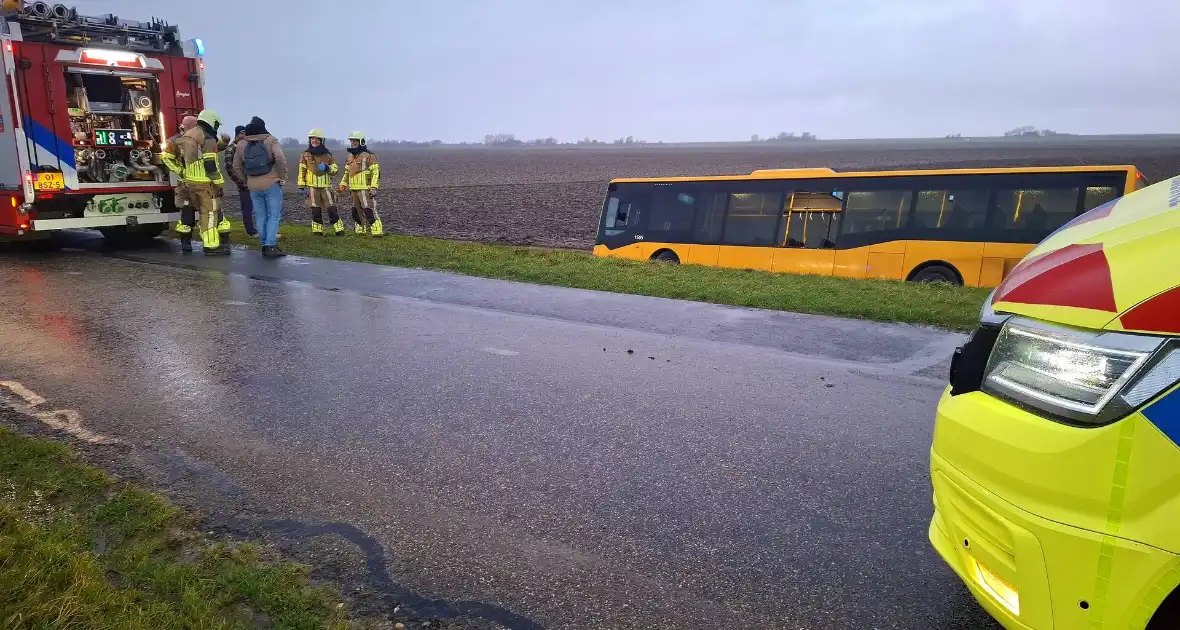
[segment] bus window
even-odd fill
[[[629,219],[631,218],[631,206],[630,202],[621,202],[619,198],[613,196],[609,198],[605,215],[604,234],[608,236],[613,236],[618,235],[626,231]]]
[[[699,199],[699,192],[681,187],[657,187],[652,194],[652,203],[645,235],[646,240],[657,242],[683,242],[689,238],[693,230],[694,219]]]
[[[729,245],[775,246],[779,240],[778,233],[782,211],[782,195],[778,193],[730,193],[723,237],[723,243]]]
[[[1084,189],[1084,194],[1082,212],[1087,211],[1110,201],[1120,196],[1118,189],[1112,186],[1089,186]]]
[[[834,220],[842,205],[843,192],[817,192],[797,191],[788,196],[785,210],[787,225],[782,245],[787,247],[815,249],[835,247],[833,227]]]
[[[913,193],[909,191],[874,191],[870,192],[849,192],[843,216],[841,234],[852,234],[905,228]]]
[[[832,212],[810,212],[807,216],[804,244],[807,249],[826,249],[835,247],[833,229],[833,224],[836,214]]]
[[[914,227],[927,228],[982,228],[986,226],[989,192],[985,189],[962,189],[958,190],[927,190],[919,191],[915,212]]]
[[[1006,230],[1025,230],[1048,234],[1076,216],[1079,188],[1061,188],[1057,189],[1024,190],[1002,189],[996,192],[996,226]]]
[[[608,188],[608,197],[604,202],[598,243],[611,248],[621,247],[644,238],[643,229],[651,202],[651,187],[629,183],[619,184],[612,183]]]
[[[720,241],[726,208],[727,194],[710,190],[702,194],[702,200],[697,207],[696,218],[694,228],[694,239],[696,243],[707,244],[715,244]]]

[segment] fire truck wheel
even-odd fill
[[[167,226],[166,224],[150,224],[139,226],[135,231],[122,226],[106,228],[99,228],[109,246],[118,248],[142,246],[148,244],[163,233]]]

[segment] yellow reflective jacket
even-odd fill
[[[330,188],[332,177],[340,171],[335,158],[330,151],[317,155],[305,150],[301,156],[299,165],[297,187],[324,188]],[[327,165],[327,170],[322,172],[317,169],[319,164]]]
[[[379,167],[377,158],[375,154],[367,150],[356,154],[350,152],[345,164],[344,173],[340,185],[350,190],[376,190],[379,185]]]
[[[174,144],[175,150],[174,154],[179,167],[179,176],[182,181],[191,184],[210,183],[219,186],[225,184],[218,153],[219,143],[216,137],[208,135],[200,125],[183,133]]]
[[[176,134],[166,140],[163,153],[161,156],[161,161],[168,170],[177,176],[180,183],[184,183],[183,170],[179,160],[179,148],[177,144],[182,134]]]

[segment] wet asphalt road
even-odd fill
[[[111,457],[139,468],[181,502],[247,519],[255,508],[296,522],[354,525],[379,557],[403,602],[442,600],[511,628],[994,628],[925,541],[931,506],[926,466],[932,419],[950,351],[961,337],[932,330],[532,286],[432,273],[289,257],[271,262],[241,250],[228,259],[207,260],[162,249],[104,255],[90,238],[72,237],[76,249],[47,254],[0,253],[0,380],[18,380],[57,405],[79,410],[89,430],[125,442]]]

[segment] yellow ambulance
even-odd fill
[[[934,513],[928,530],[929,540],[984,608],[1007,628],[1036,630],[1180,628],[1180,180],[1180,176],[1129,194],[1079,216],[1042,241],[995,290],[983,308],[980,325],[954,355],[949,384],[938,405],[931,454]]]

